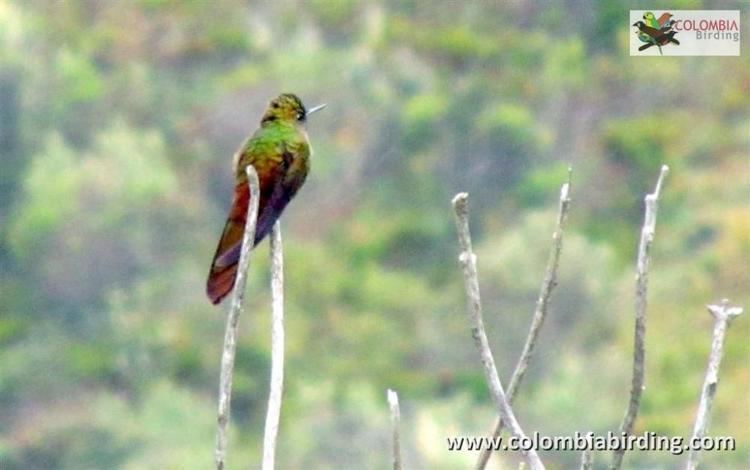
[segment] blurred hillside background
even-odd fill
[[[286,386],[279,443],[279,468],[388,468],[390,447],[386,387],[401,395],[405,461],[408,468],[468,468],[478,454],[448,454],[444,437],[487,433],[495,415],[466,321],[465,300],[450,199],[457,191],[469,191],[487,327],[501,374],[506,383],[524,341],[548,253],[559,193],[569,163],[574,168],[571,212],[563,248],[560,279],[536,356],[514,407],[525,429],[549,435],[616,430],[626,406],[631,374],[635,253],[646,193],[654,187],[661,163],[670,165],[659,213],[650,278],[646,392],[635,431],[687,436],[691,430],[710,347],[712,321],[704,306],[723,297],[750,308],[750,61],[743,45],[743,57],[628,57],[628,9],[653,7],[653,3],[585,0],[558,2],[294,1],[0,1],[0,469],[160,468],[201,469],[212,467],[220,352],[227,306],[211,307],[204,294],[205,278],[231,197],[231,155],[258,123],[267,101],[285,90],[299,94],[307,104],[329,103],[308,125],[315,152],[311,176],[284,216],[287,336]],[[259,462],[269,373],[269,249],[264,242],[254,254],[235,375],[229,468]],[[709,434],[736,436],[737,452],[703,454],[706,468],[744,468],[750,460],[750,319],[746,313],[730,327]],[[686,456],[635,452],[626,454],[626,468],[676,468]],[[743,34],[748,36],[747,2],[673,0],[670,9],[742,9]],[[542,454],[550,468],[573,468],[578,453]],[[515,468],[518,455],[493,456],[494,467]],[[612,457],[601,452],[594,456],[600,466]]]

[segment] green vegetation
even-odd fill
[[[547,256],[559,190],[570,163],[574,167],[571,214],[562,255],[560,277],[538,350],[514,407],[525,429],[550,435],[615,430],[624,412],[630,381],[635,250],[643,212],[643,196],[654,186],[662,162],[672,167],[664,189],[652,258],[646,387],[636,430],[688,436],[694,416],[709,350],[712,321],[704,306],[725,296],[750,309],[750,67],[749,56],[630,58],[627,51],[628,10],[642,5],[611,1],[537,2],[316,1],[312,2],[176,1],[153,0],[106,2],[0,0],[0,468],[208,468],[213,452],[220,352],[225,308],[212,308],[202,291],[231,194],[231,155],[257,123],[268,100],[285,90],[299,94],[307,104],[329,103],[308,125],[314,152],[310,178],[283,218],[286,253],[287,376],[278,455],[279,468],[386,468],[389,461],[388,387],[400,392],[406,466],[416,468],[466,468],[477,454],[448,454],[445,436],[481,435],[490,429],[494,412],[465,320],[463,286],[449,201],[457,191],[468,190],[488,329],[502,378],[507,381],[523,343]],[[267,242],[254,253],[237,357],[229,465],[235,469],[259,461],[269,368],[269,283]],[[706,468],[740,468],[750,460],[749,354],[750,318],[741,317],[730,328],[709,434],[736,436],[737,452],[704,454]],[[665,453],[627,453],[626,468],[672,468],[685,460]],[[554,468],[572,468],[580,457],[572,452],[541,455]],[[719,8],[717,2],[683,1],[673,8]]]

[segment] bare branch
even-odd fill
[[[521,354],[511,377],[507,393],[508,400],[512,404],[520,384],[523,379],[534,351],[537,339],[545,318],[552,291],[557,283],[557,274],[562,246],[563,227],[565,222],[571,201],[569,194],[571,183],[571,171],[569,168],[568,181],[561,188],[558,213],[556,227],[552,237],[553,242],[549,256],[544,278],[536,304],[530,328]],[[485,468],[492,454],[492,448],[485,448],[481,453],[475,468],[481,470]],[[499,416],[494,426],[493,437],[498,438],[504,426],[503,420]]]
[[[392,424],[392,436],[393,468],[395,470],[401,470],[402,468],[400,445],[400,434],[399,430],[400,420],[400,413],[398,397],[397,393],[389,388],[387,391],[387,399],[389,404]]]
[[[669,170],[668,166],[663,165],[654,192],[645,196],[645,215],[640,240],[637,261],[635,307],[634,360],[629,404],[620,426],[620,434],[631,434],[638,412],[644,387],[645,365],[645,343],[648,271],[650,260],[650,249],[654,238],[658,201],[663,181]],[[625,450],[624,446],[615,451],[610,469],[617,470],[621,467]]]
[[[280,221],[276,221],[273,227],[270,243],[271,265],[272,320],[272,358],[270,388],[265,425],[262,470],[273,470],[275,465],[275,453],[279,424],[282,399],[284,371],[284,306],[283,289],[284,285],[283,272],[283,250]]]
[[[723,348],[727,327],[732,320],[743,312],[742,307],[730,307],[728,300],[724,299],[720,305],[707,305],[708,310],[714,318],[713,336],[708,365],[692,435],[692,441],[703,438],[706,434],[710,419],[710,413],[718,383],[718,373],[723,354]],[[692,449],[689,454],[685,469],[694,470],[698,465],[699,450]]]
[[[494,360],[483,325],[482,312],[476,263],[476,256],[472,250],[468,218],[468,193],[458,193],[452,201],[455,213],[455,218],[461,252],[459,260],[463,270],[467,295],[467,312],[475,345],[479,352],[485,375],[490,391],[502,420],[507,423],[511,431],[517,438],[526,440],[526,436],[515,417],[504,391],[498,375]],[[522,453],[532,470],[537,470],[545,468],[535,450],[531,449]]]
[[[588,448],[582,452],[581,461],[581,470],[593,470],[593,460],[591,452]]]
[[[252,165],[247,165],[246,170],[250,194],[245,228],[237,273],[231,300],[230,309],[227,319],[222,353],[219,390],[218,413],[217,421],[218,425],[215,453],[215,462],[217,470],[223,470],[225,466],[227,447],[227,430],[230,417],[231,393],[239,316],[242,310],[250,253],[255,237],[258,209],[259,193],[259,183],[257,173]]]

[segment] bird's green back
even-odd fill
[[[309,158],[309,146],[306,134],[297,123],[285,121],[274,121],[265,123],[251,136],[242,148],[236,170],[236,176],[239,180],[245,176],[245,167],[250,164],[254,166],[261,180],[268,173],[274,171],[276,167],[284,163],[284,154],[289,153],[295,160],[298,158],[305,159]]]

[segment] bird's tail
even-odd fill
[[[230,293],[234,285],[236,276],[239,257],[244,229],[244,225],[229,219],[226,223],[214,257],[212,261],[206,287],[206,293],[213,304],[217,304],[221,302],[224,297]]]
[[[246,213],[249,201],[249,193],[247,184],[236,186],[232,206],[212,261],[206,287],[207,296],[213,304],[217,304],[230,293],[234,286],[246,222]]]

